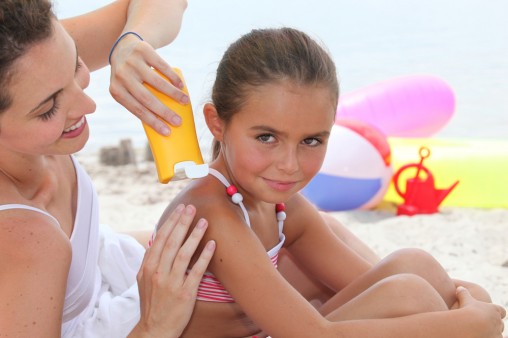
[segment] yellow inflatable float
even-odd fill
[[[388,138],[391,149],[392,163],[394,172],[398,171],[401,167],[410,163],[418,164],[420,160],[419,148],[424,147],[430,149],[430,156],[425,159],[424,165],[433,175],[435,187],[439,189],[447,189],[459,180],[458,184],[442,201],[441,206],[451,206],[485,208],[508,208],[508,140],[481,140],[433,138]],[[397,192],[392,181],[383,200],[401,205],[404,201]],[[398,178],[400,191],[406,191],[406,181],[416,175],[416,166],[409,170],[404,170]]]

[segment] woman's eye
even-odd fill
[[[271,134],[262,134],[264,135],[260,135],[256,138],[260,141],[264,143],[270,143],[274,141],[274,136]]]
[[[51,109],[44,113],[38,116],[41,120],[46,121],[47,121],[53,117],[57,111],[59,107],[55,100],[53,107],[52,105]]]

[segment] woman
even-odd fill
[[[90,179],[71,154],[83,148],[88,138],[86,115],[95,112],[95,103],[83,92],[90,80],[89,71],[104,67],[110,59],[112,70],[111,92],[116,99],[144,121],[165,134],[170,130],[157,121],[154,113],[175,124],[179,123],[177,116],[163,107],[140,83],[147,82],[183,102],[188,100],[178,88],[181,82],[169,66],[153,50],[171,42],[178,32],[186,1],[119,1],[86,15],[67,20],[62,25],[53,14],[50,1],[44,0],[3,0],[0,4],[0,258],[0,332],[2,336],[21,337],[91,336],[96,337],[139,337],[148,335],[174,337],[180,335],[192,312],[197,284],[215,248],[214,241],[209,241],[192,270],[187,274],[188,263],[207,227],[206,220],[199,220],[189,239],[184,244],[184,238],[196,212],[193,206],[179,206],[163,227],[162,234],[146,252],[132,237],[117,234],[99,225],[97,198]],[[151,66],[168,76],[171,82],[164,82],[153,74]]]

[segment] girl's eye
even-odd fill
[[[273,135],[271,134],[263,134],[258,136],[257,139],[263,143],[270,143],[274,142],[275,139]]]
[[[313,147],[317,146],[323,143],[322,142],[320,139],[314,138],[307,138],[302,141],[305,145]]]
[[[42,121],[47,121],[53,117],[57,111],[59,107],[56,100],[51,108],[51,109],[44,113],[38,116]]]

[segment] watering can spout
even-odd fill
[[[447,189],[436,189],[436,199],[437,205],[440,205],[442,202],[457,185],[458,185],[459,181],[457,181],[453,184]]]
[[[398,206],[397,211],[397,215],[431,214],[437,212],[439,206],[443,201],[457,185],[459,182],[458,180],[447,189],[436,189],[434,182],[434,177],[428,168],[423,165],[424,159],[430,156],[430,150],[423,146],[420,150],[420,162],[407,164],[401,167],[395,174],[393,178],[395,188],[398,194],[404,199],[404,203]],[[402,192],[398,184],[400,175],[403,171],[412,168],[417,169],[416,175],[406,181],[406,191]],[[425,178],[420,177],[420,172],[424,173]]]

